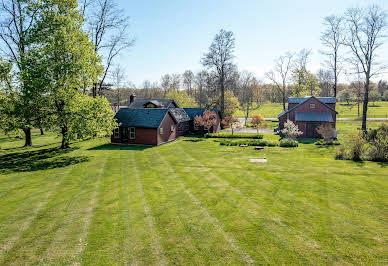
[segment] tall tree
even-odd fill
[[[215,37],[211,45],[210,45],[208,53],[206,53],[202,59],[202,64],[209,69],[211,69],[213,73],[217,78],[218,82],[218,88],[221,94],[221,102],[220,106],[221,116],[224,117],[225,113],[225,96],[226,82],[229,75],[234,72],[236,67],[233,61],[234,56],[233,54],[235,46],[235,40],[232,32],[221,29],[219,33]]]
[[[275,62],[275,66],[274,70],[271,71],[266,73],[265,75],[276,87],[281,95],[282,98],[283,110],[286,110],[287,92],[288,85],[289,79],[289,75],[292,70],[293,54],[289,52],[284,55],[279,57]]]
[[[363,73],[365,79],[364,88],[364,95],[362,121],[362,130],[366,132],[366,126],[369,97],[371,78],[382,72],[387,66],[379,64],[376,59],[377,55],[377,50],[383,45],[385,36],[385,31],[387,27],[387,13],[375,4],[366,8],[354,8],[348,9],[345,15],[347,30],[347,36],[346,45],[350,48],[352,56],[349,61],[355,66],[356,71]]]
[[[134,45],[135,40],[129,32],[129,17],[124,15],[122,11],[113,0],[81,0],[81,10],[84,14],[88,25],[96,52],[102,56],[104,68],[98,82],[95,83],[92,89],[93,97],[96,97],[97,93],[101,94],[104,87],[104,83],[107,77],[111,67],[116,57],[120,55],[121,53]]]
[[[326,61],[327,67],[332,71],[334,80],[333,83],[333,96],[336,97],[337,93],[337,87],[338,79],[341,69],[341,64],[342,58],[340,54],[340,50],[343,45],[345,40],[344,23],[344,19],[340,16],[336,16],[332,15],[324,18],[324,23],[325,29],[321,35],[321,42],[327,49],[321,52],[329,58]]]
[[[311,53],[311,50],[306,49],[302,49],[297,55],[294,61],[293,71],[292,71],[294,83],[293,89],[296,96],[301,96],[301,94],[305,92],[307,88],[306,85],[308,78],[309,73],[308,73],[307,69],[307,65],[309,57]]]
[[[239,81],[238,88],[239,86],[239,92],[238,97],[241,108],[244,110],[245,125],[247,124],[247,120],[250,114],[250,113],[253,109],[254,94],[254,90],[258,84],[258,82],[252,73],[248,72],[242,72],[240,76]]]
[[[48,0],[42,2],[42,12],[34,32],[34,37],[39,48],[42,68],[41,73],[41,86],[49,88],[48,93],[52,107],[52,119],[55,126],[60,129],[62,136],[61,148],[68,148],[71,140],[109,134],[114,127],[113,113],[107,100],[101,97],[91,98],[84,94],[81,89],[84,83],[89,86],[96,82],[97,78],[103,71],[99,58],[89,37],[82,29],[83,18],[77,7],[77,0]]]
[[[317,73],[318,83],[320,90],[321,88],[320,96],[327,97],[328,97],[331,95],[331,91],[334,85],[333,84],[333,75],[332,71],[324,69],[319,69]]]
[[[12,92],[14,103],[13,115],[18,122],[14,125],[23,130],[25,137],[25,146],[32,146],[31,129],[36,126],[36,104],[40,95],[40,87],[32,86],[31,82],[32,72],[35,64],[32,60],[36,59],[29,50],[31,43],[29,39],[30,30],[35,25],[36,19],[40,11],[38,6],[35,1],[17,0],[2,0],[0,8],[0,40],[3,44],[0,44],[0,50],[5,58],[4,59],[10,62],[14,66],[14,70],[13,74],[17,77],[9,88]]]

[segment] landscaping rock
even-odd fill
[[[249,145],[244,144],[241,144],[240,147],[247,147]]]
[[[250,162],[259,163],[267,163],[267,159],[265,158],[252,158],[251,157]]]
[[[252,149],[254,150],[262,150],[265,148],[262,146],[257,146]]]

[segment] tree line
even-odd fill
[[[375,84],[371,79],[382,73],[388,66],[378,61],[378,55],[384,42],[387,25],[387,13],[378,6],[374,5],[364,8],[351,8],[342,14],[324,17],[323,28],[320,38],[324,48],[321,52],[325,59],[322,63],[322,68],[315,73],[309,70],[309,62],[311,55],[311,49],[302,49],[297,52],[289,51],[275,59],[273,69],[265,73],[265,80],[259,80],[253,73],[239,71],[234,61],[234,53],[235,43],[233,32],[222,30],[215,36],[208,50],[201,59],[203,69],[195,73],[188,69],[182,74],[164,74],[159,82],[144,81],[140,89],[119,89],[105,93],[112,104],[116,106],[128,104],[129,92],[135,91],[138,96],[148,98],[158,97],[163,98],[174,96],[186,99],[183,103],[193,103],[200,107],[215,107],[219,108],[223,116],[231,115],[229,106],[238,106],[243,110],[247,118],[252,108],[258,108],[265,102],[281,102],[285,111],[288,96],[294,96],[299,97],[308,95],[330,97],[335,97],[339,100],[357,102],[359,111],[362,104],[362,129],[366,131],[366,119],[369,100],[388,99],[387,82],[382,80]],[[340,84],[339,79],[341,73],[348,79]]]

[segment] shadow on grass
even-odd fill
[[[50,148],[48,149],[44,149],[29,151],[18,152],[6,154],[0,156],[0,173],[22,172],[29,171],[45,170],[63,167],[80,163],[88,161],[88,157],[84,156],[66,156],[65,154],[77,149],[75,148],[64,149],[56,148]]]
[[[297,140],[299,141],[297,142],[304,144],[313,144],[318,140],[320,139],[314,138],[302,138]]]
[[[133,145],[120,145],[108,144],[105,144],[88,149],[92,151],[103,150],[134,150],[141,151],[150,148],[154,147],[153,146],[149,146]]]
[[[185,139],[182,141],[189,142],[200,142],[205,140],[202,138],[196,138],[194,139]]]

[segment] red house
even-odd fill
[[[279,123],[279,130],[282,130],[284,128],[284,124],[287,120],[291,120],[295,124],[298,126],[299,130],[303,132],[303,136],[302,134],[301,137],[322,137],[317,133],[316,128],[320,125],[326,123],[330,123],[335,129],[336,125],[336,115],[338,114],[335,109],[336,99],[335,97],[318,97],[311,96],[307,97],[288,97],[288,109],[280,114],[278,115]]]
[[[202,108],[189,108],[181,109],[173,100],[165,99],[136,99],[136,95],[132,95],[130,105],[124,108],[120,108],[115,117],[120,126],[112,133],[111,140],[112,143],[123,144],[150,145],[154,146],[169,142],[174,140],[178,137],[192,133],[207,133],[206,129],[194,126],[194,118],[198,115],[202,115],[206,109]],[[220,132],[220,119],[218,110],[213,109],[217,114],[217,125],[209,130],[212,132]]]

